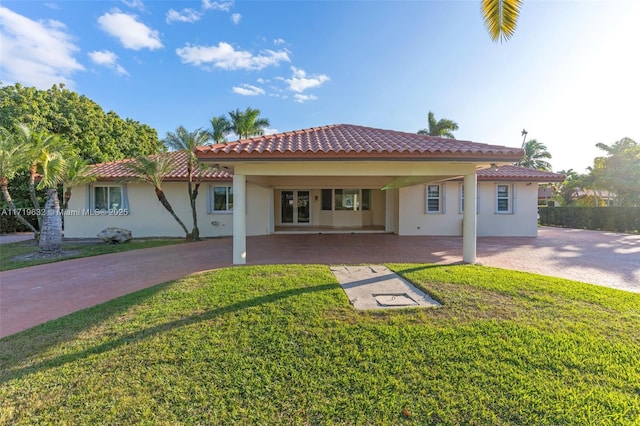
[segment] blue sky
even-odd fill
[[[599,142],[610,144],[626,136],[640,140],[640,1],[524,1],[516,34],[508,43],[492,43],[485,31],[479,9],[480,1],[191,1],[2,1],[0,8],[0,81],[5,84],[19,83],[46,89],[59,82],[97,102],[104,108],[157,128],[160,137],[182,125],[190,130],[207,127],[211,117],[249,106],[260,109],[271,122],[271,132],[342,123],[413,132],[425,127],[428,110],[459,123],[458,139],[518,147],[522,142],[521,131],[546,144],[553,157],[554,171],[572,168],[582,173],[601,152],[594,145]]]

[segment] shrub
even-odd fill
[[[547,225],[584,229],[601,230],[618,232],[635,233],[640,232],[640,207],[539,207],[540,225]]]

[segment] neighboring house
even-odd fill
[[[556,202],[554,198],[555,196],[555,190],[552,186],[546,185],[541,185],[538,189],[538,205],[541,206],[556,207]]]
[[[596,190],[580,188],[576,188],[572,194],[572,200],[577,201],[589,202],[587,201],[591,199],[591,205],[600,206],[614,206],[615,204],[616,194],[606,190]]]
[[[349,125],[331,125],[198,148],[197,155],[202,162],[212,165],[219,171],[205,175],[198,200],[200,232],[203,237],[230,236],[234,237],[234,263],[241,264],[246,262],[246,236],[286,232],[391,232],[400,235],[430,235],[463,236],[463,259],[469,262],[475,261],[475,236],[537,236],[537,192],[539,183],[563,181],[564,176],[510,165],[522,157],[522,149]],[[65,237],[94,237],[103,227],[114,226],[130,229],[135,237],[156,236],[183,236],[180,228],[159,203],[151,186],[139,183],[120,184],[127,176],[124,161],[94,165],[91,172],[98,178],[95,183],[76,188],[69,207],[70,212],[102,210],[104,215],[69,215],[65,217]],[[191,217],[185,181],[186,173],[183,153],[172,153],[176,158],[177,170],[163,185],[167,198],[189,228]],[[109,209],[117,209],[126,206],[128,215],[108,214]]]

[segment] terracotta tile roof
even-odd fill
[[[565,175],[538,170],[511,165],[506,165],[493,169],[490,168],[477,171],[478,180],[483,181],[499,180],[506,181],[528,181],[541,183],[554,182],[560,182],[564,181]]]
[[[126,159],[117,161],[97,164],[90,166],[89,174],[96,177],[99,180],[120,180],[130,178],[135,176],[126,168],[125,164],[133,162],[135,159]],[[178,181],[187,179],[187,155],[183,152],[170,152],[162,155],[167,155],[171,157],[176,167],[174,171],[166,177],[166,181]],[[220,180],[232,180],[232,175],[224,171],[206,170],[203,180],[207,181]]]
[[[506,161],[518,161],[523,153],[522,149],[424,135],[345,124],[337,124],[257,137],[224,144],[220,144],[198,148],[196,152],[199,158],[218,158],[222,161],[226,160],[257,159],[288,159],[292,158],[311,159],[410,159],[437,159],[442,160],[455,159]]]

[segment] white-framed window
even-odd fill
[[[462,214],[464,213],[464,184],[460,184],[459,187],[459,213]],[[476,201],[476,213],[480,214],[479,213],[480,209],[479,204],[479,192],[478,190]]]
[[[496,213],[514,213],[514,193],[515,189],[513,185],[507,184],[496,184]]]
[[[208,213],[233,212],[233,186],[210,186],[209,195],[208,209]]]
[[[94,210],[104,211],[128,209],[126,195],[126,191],[124,185],[112,184],[108,185],[90,185],[90,208]]]
[[[321,189],[321,210],[340,210],[363,211],[367,211],[371,209],[371,189]]]
[[[444,184],[426,184],[426,213],[443,213],[444,211],[443,205],[444,195]]]

